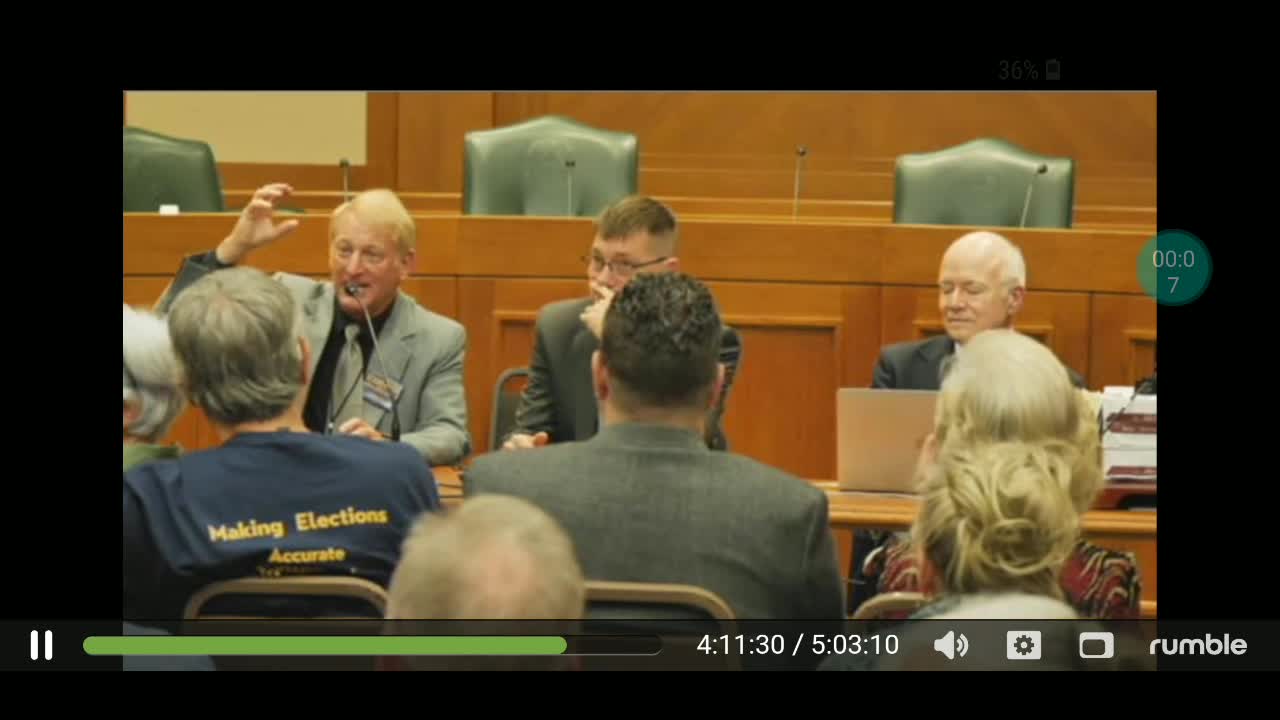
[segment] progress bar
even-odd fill
[[[87,655],[147,656],[220,655],[250,656],[255,655],[343,656],[412,655],[563,655],[569,645],[563,637],[540,636],[269,636],[93,636],[85,639],[83,649]]]
[[[132,635],[128,636],[89,636],[83,642],[83,651],[90,656],[179,656],[188,655],[221,656],[368,656],[462,655],[655,655],[661,652],[663,642],[656,636],[306,636],[179,636]]]

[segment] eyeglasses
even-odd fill
[[[580,261],[588,265],[593,273],[599,273],[607,266],[614,275],[625,277],[629,277],[642,268],[660,263],[669,259],[666,255],[647,262],[637,263],[621,260],[606,261],[600,256],[593,255],[589,256],[581,256]]]

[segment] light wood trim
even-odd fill
[[[586,584],[586,602],[625,602],[673,604],[701,609],[717,620],[735,620],[735,614],[727,602],[717,594],[705,588],[694,585],[590,580]]]
[[[657,196],[656,199],[668,205],[680,219],[716,219],[747,216],[778,221],[790,220],[795,216],[811,220],[824,218],[877,223],[892,223],[893,205],[892,201],[828,200],[801,199],[797,207],[790,198],[731,198],[675,196]],[[1073,229],[1124,230],[1154,233],[1156,226],[1156,207],[1076,206]],[[424,192],[398,191],[398,196],[411,213],[461,213],[461,194],[456,192]],[[317,188],[295,184],[295,191],[288,204],[293,207],[327,213],[344,201],[341,190],[334,188]],[[270,165],[260,169],[240,168],[236,178],[252,178],[265,185],[267,172],[280,172],[279,177],[301,177],[305,183],[330,174],[328,166],[312,166],[315,170],[296,169],[292,166]],[[235,210],[247,204],[256,186],[227,186],[224,190],[224,200],[228,209]],[[353,168],[352,191],[357,192],[371,186],[362,166],[359,182]]]
[[[824,482],[814,483],[827,492],[830,505],[830,513],[833,526],[845,526],[863,528],[880,528],[890,530],[904,530],[910,527],[918,512],[920,501],[917,497],[894,496],[871,493],[848,492],[834,489],[834,483]],[[1086,533],[1094,534],[1155,536],[1157,527],[1156,512],[1101,510],[1090,510],[1083,516],[1082,525]]]
[[[779,222],[750,218],[691,220],[683,223],[682,266],[688,272],[707,281],[725,280],[910,285],[933,286],[939,258],[961,230],[953,227],[819,221]],[[580,279],[584,273],[579,261],[594,230],[590,218],[489,217],[453,215],[417,215],[419,250],[415,274]],[[1145,233],[1074,230],[1008,229],[1004,233],[1022,248],[1031,272],[1031,289],[1141,294],[1142,290],[1131,262],[1148,238]],[[124,213],[124,271],[126,275],[174,274],[184,256],[213,249],[235,222],[224,213],[169,216],[147,213]],[[301,274],[326,275],[327,216],[301,215],[299,230],[282,242],[255,253],[250,262],[256,266]],[[795,247],[806,247],[809,252],[797,253]]]

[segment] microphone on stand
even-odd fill
[[[1024,205],[1021,216],[1019,227],[1025,227],[1026,220],[1033,188],[1037,177],[1046,173],[1048,169],[1047,164],[1041,163],[1036,168],[1027,186],[1024,198]]]
[[[350,162],[346,157],[340,159],[339,165],[342,171],[343,191],[343,201],[346,202],[350,200],[350,194],[349,190],[350,180]]]
[[[573,177],[574,169],[576,165],[576,161],[570,158],[566,158],[564,162],[567,172],[567,215],[574,216],[573,205]]]
[[[380,351],[380,347],[377,341],[377,332],[373,325],[370,313],[360,296],[361,288],[353,284],[347,284],[344,289],[360,304],[373,340],[374,353],[383,369],[384,376],[390,381],[390,371]],[[399,441],[401,432],[398,414],[398,394],[388,385],[387,390],[391,398],[391,411],[392,415],[391,436],[392,441]]]
[[[801,188],[801,181],[804,159],[808,151],[806,146],[801,145],[796,148],[796,160],[793,195],[793,218],[798,216],[798,206]]]

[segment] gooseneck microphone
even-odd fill
[[[374,352],[383,370],[384,375],[389,384],[391,379],[389,367],[380,352],[380,347],[377,341],[377,333],[373,325],[371,316],[366,305],[360,297],[361,288],[351,283],[345,285],[346,292],[356,299],[362,310],[373,341]],[[392,415],[391,428],[391,439],[398,442],[400,438],[400,424],[398,414],[398,394],[388,384],[387,389],[391,399],[391,411]]]
[[[576,161],[570,158],[564,160],[567,173],[567,215],[574,216],[573,205],[573,179],[574,169],[576,165]]]
[[[343,191],[343,201],[346,202],[350,200],[350,194],[349,190],[350,180],[350,161],[345,157],[340,159],[339,165],[342,171]]]
[[[1048,169],[1047,164],[1042,163],[1037,166],[1033,175],[1028,183],[1024,197],[1024,205],[1019,224],[1020,228],[1025,227],[1026,220],[1033,188],[1038,177],[1046,173]]]
[[[793,195],[793,218],[798,216],[798,206],[801,189],[801,179],[803,170],[804,160],[808,151],[806,146],[801,145],[796,148],[796,160]]]

